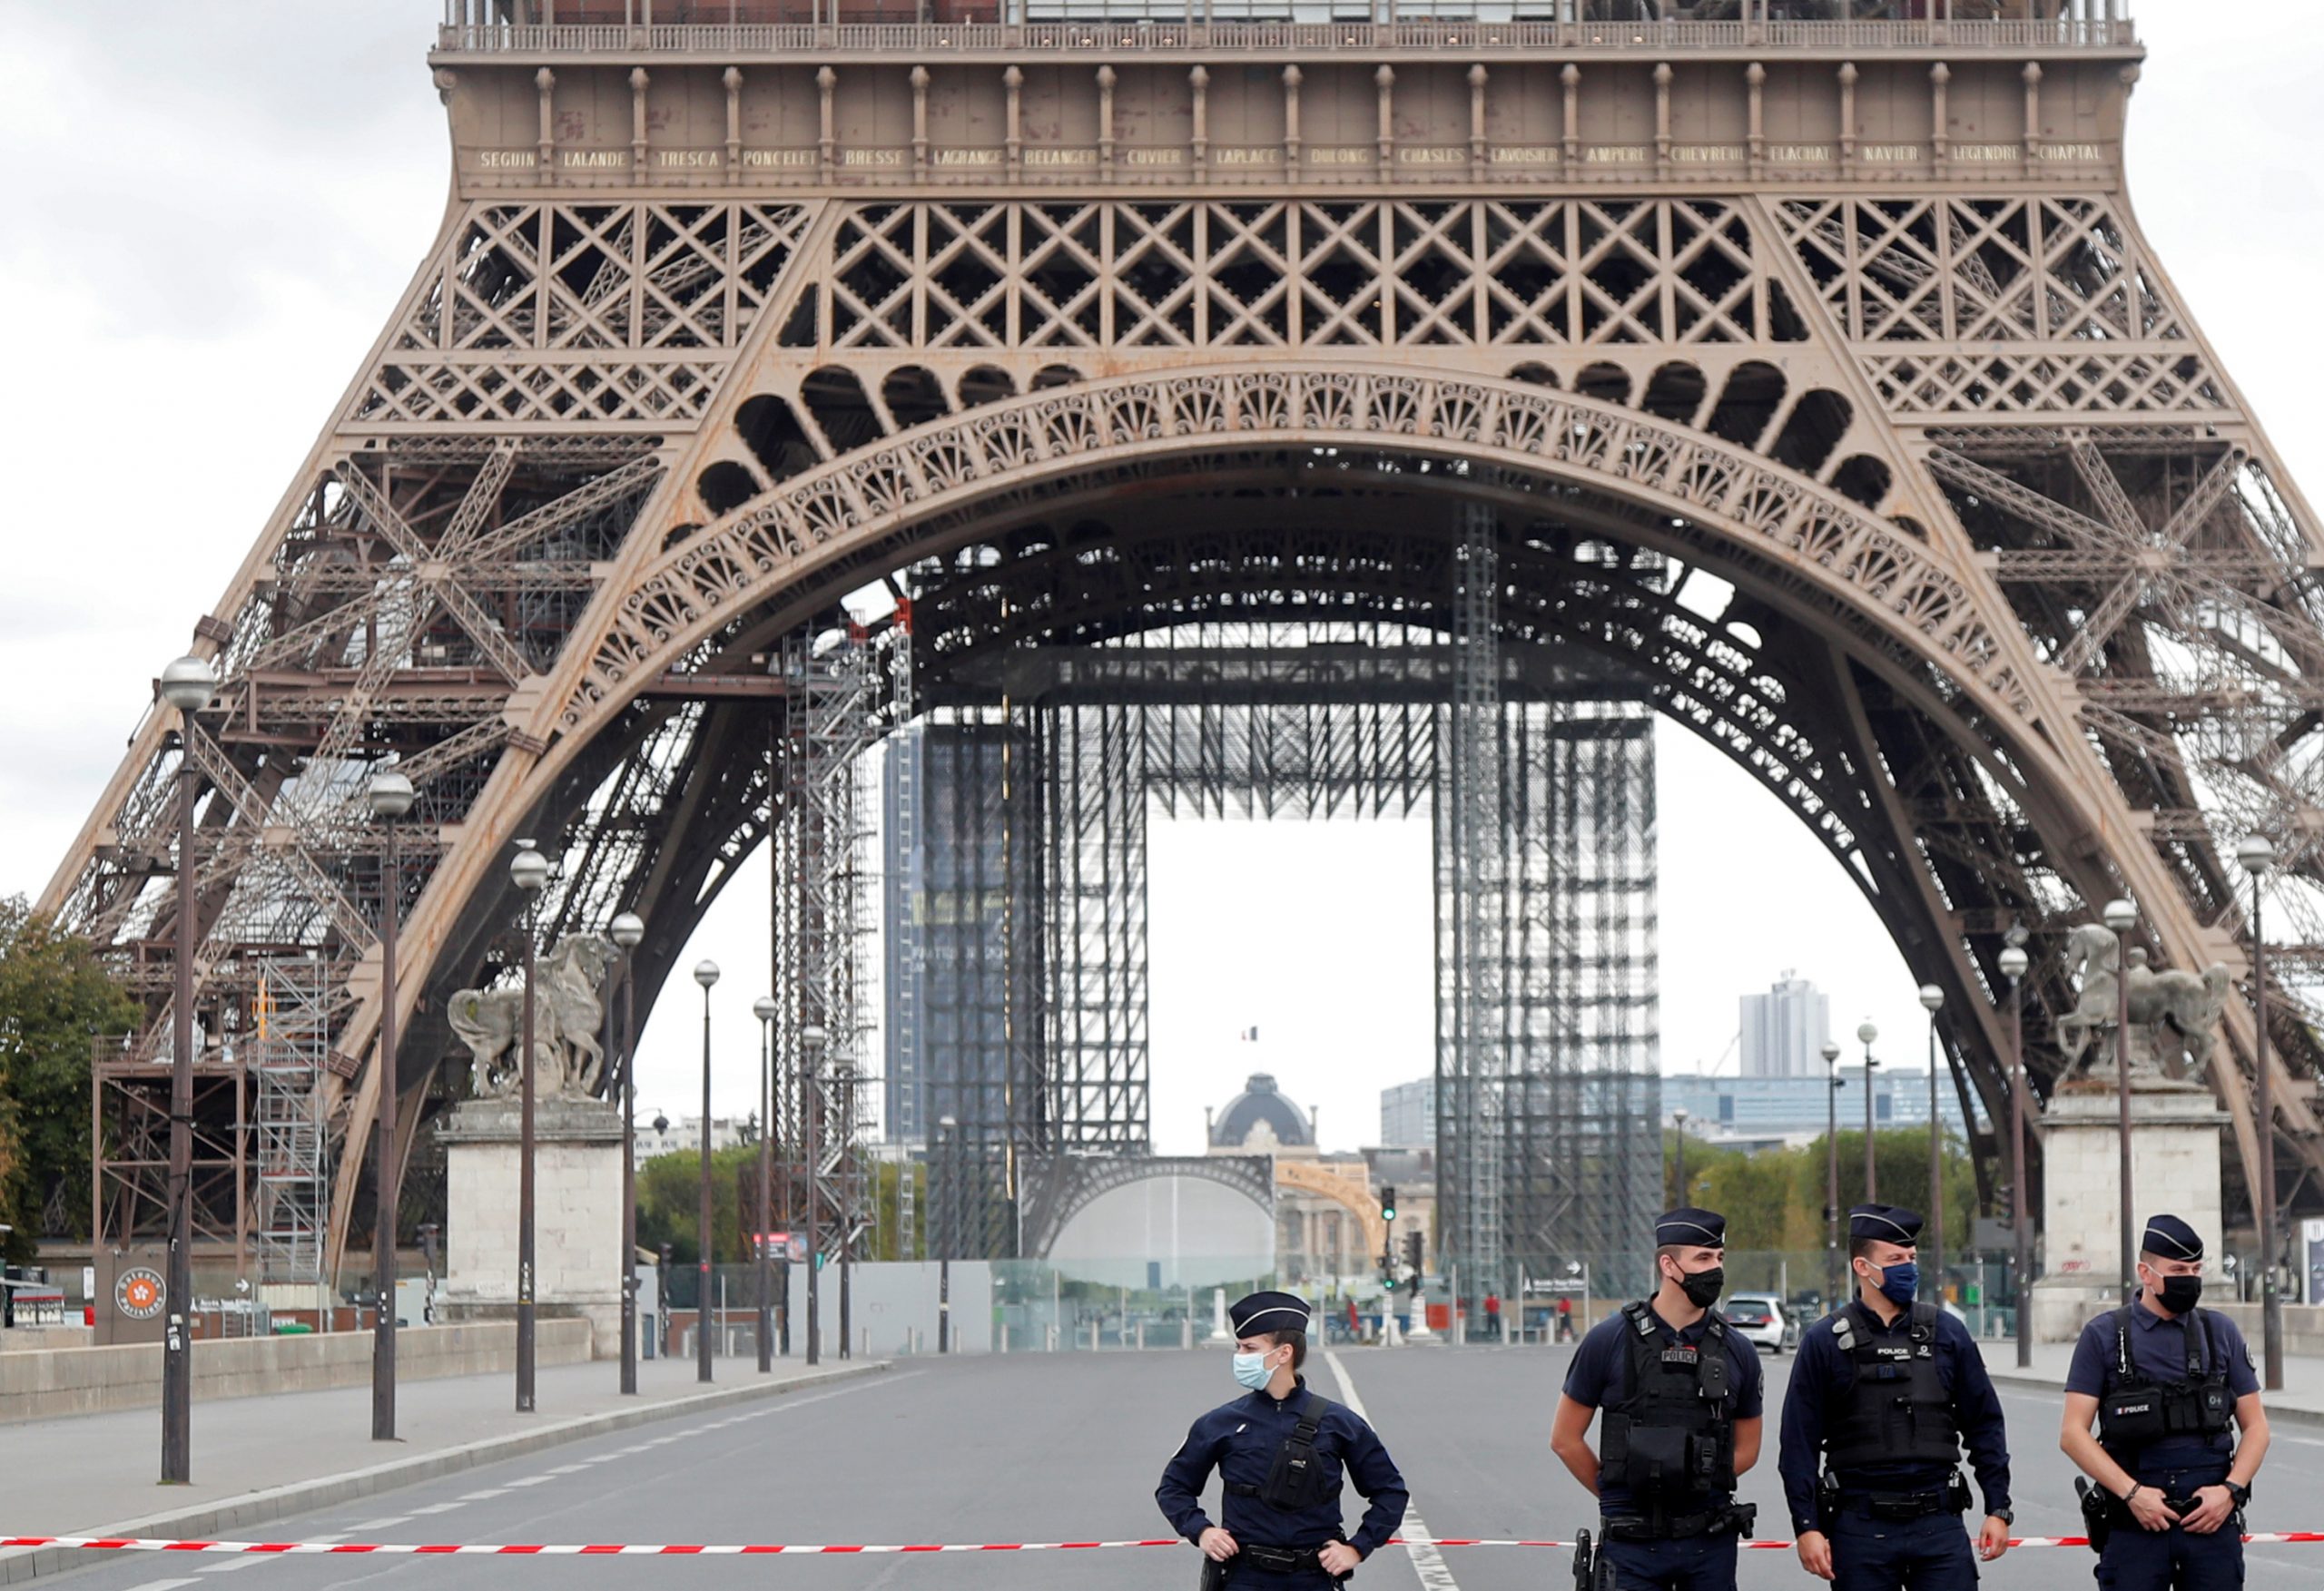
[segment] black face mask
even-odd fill
[[[2173,1315],[2181,1315],[2198,1305],[2203,1288],[2203,1278],[2199,1274],[2172,1274],[2160,1278],[2160,1301],[2163,1308]]]
[[[1689,1302],[1699,1308],[1709,1309],[1722,1293],[1724,1286],[1723,1265],[1695,1272],[1682,1274],[1678,1279],[1684,1293]]]

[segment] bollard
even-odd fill
[[[1181,1339],[1180,1346],[1182,1350],[1191,1350],[1193,1344],[1193,1322],[1190,1316],[1182,1320]]]
[[[1144,1341],[1145,1321],[1141,1318],[1136,1324],[1136,1347],[1141,1352],[1144,1349]]]
[[[1059,1349],[1059,1336],[1058,1325],[1052,1321],[1047,1325],[1045,1332],[1045,1351],[1055,1353]]]
[[[1099,1322],[1094,1319],[1089,1322],[1089,1346],[1092,1352],[1098,1351],[1100,1345]]]
[[[1010,1326],[1009,1322],[1004,1321],[1000,1324],[999,1351],[1005,1356],[1010,1350]]]

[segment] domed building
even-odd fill
[[[1274,1075],[1257,1072],[1249,1076],[1245,1088],[1222,1108],[1208,1113],[1208,1149],[1211,1154],[1268,1154],[1283,1156],[1314,1157],[1317,1153],[1315,1119],[1279,1090]]]

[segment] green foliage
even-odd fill
[[[1727,1217],[1729,1250],[1815,1251],[1824,1244],[1827,1163],[1827,1141],[1820,1135],[1807,1145],[1748,1154],[1689,1138],[1686,1146],[1686,1187],[1678,1185],[1676,1132],[1666,1130],[1664,1136],[1664,1188],[1668,1206],[1690,1204],[1718,1211]],[[1882,1202],[1926,1211],[1930,1144],[1925,1127],[1891,1128],[1875,1134],[1876,1174]],[[1942,1171],[1948,1247],[1956,1257],[1967,1239],[1977,1207],[1974,1169],[1956,1138],[1945,1140]],[[1860,1130],[1838,1134],[1839,1210],[1864,1202],[1864,1133]]]
[[[690,1266],[699,1262],[700,1157],[697,1151],[678,1151],[643,1162],[637,1174],[637,1242],[650,1251],[667,1242],[676,1262]],[[759,1150],[749,1143],[713,1152],[712,1167],[714,1264],[742,1264],[752,1261],[749,1236],[756,1220]],[[924,1243],[930,1210],[921,1167],[875,1162],[865,1168],[875,1214],[873,1229],[854,1257],[864,1260],[896,1259],[899,1180],[907,1171],[915,1177],[921,1242]],[[777,1158],[773,1195],[773,1227],[781,1231],[784,1168]],[[797,1213],[804,1197],[793,1166],[791,1207]],[[794,1214],[792,1228],[802,1229],[804,1223]]]
[[[53,1203],[63,1209],[72,1235],[84,1237],[90,1203],[91,1155],[88,1132],[92,1039],[99,1034],[125,1032],[137,1023],[137,1003],[113,981],[86,940],[59,932],[19,896],[0,900],[0,1221],[13,1227],[5,1255],[18,1263],[33,1259],[45,1210]]]

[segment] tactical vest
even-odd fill
[[[1326,1478],[1326,1465],[1315,1449],[1318,1429],[1334,1405],[1312,1391],[1305,1391],[1292,1430],[1279,1444],[1265,1483],[1259,1486],[1228,1485],[1224,1488],[1232,1495],[1254,1498],[1279,1510],[1298,1512],[1328,1503],[1339,1495],[1341,1485]]]
[[[1630,1371],[1628,1390],[1620,1401],[1605,1407],[1600,1457],[1601,1479],[1624,1487],[1649,1508],[1708,1493],[1731,1493],[1735,1488],[1733,1390],[1726,1321],[1715,1310],[1707,1313],[1705,1336],[1698,1346],[1664,1340],[1647,1302],[1627,1304],[1622,1311]]]
[[[1835,1318],[1835,1340],[1854,1371],[1849,1386],[1832,1395],[1826,1446],[1829,1470],[1840,1473],[1886,1462],[1957,1463],[1960,1454],[1959,1434],[1952,1399],[1939,1375],[1934,1349],[1938,1314],[1935,1305],[1917,1301],[1910,1307],[1907,1330],[1902,1340],[1880,1331],[1860,1301],[1851,1301]]]
[[[2114,1311],[2115,1360],[2113,1383],[2100,1399],[2100,1442],[2127,1469],[2145,1448],[2170,1437],[2214,1437],[2229,1430],[2234,1403],[2224,1366],[2218,1364],[2208,1316],[2199,1310],[2190,1310],[2182,1321],[2185,1360],[2183,1380],[2157,1382],[2135,1368],[2131,1344],[2132,1305]]]

